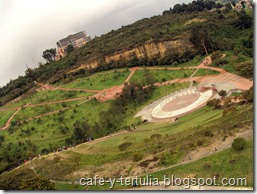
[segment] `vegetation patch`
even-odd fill
[[[133,81],[139,83],[143,85],[148,85],[157,82],[163,82],[179,78],[187,78],[191,76],[194,71],[194,70],[189,69],[173,70],[150,70],[147,69],[143,70],[137,70],[132,76],[130,81]]]
[[[210,75],[219,74],[219,72],[214,70],[208,69],[198,69],[198,70],[194,75],[194,77],[206,75]]]
[[[117,71],[96,74],[92,76],[84,78],[78,79],[75,81],[69,83],[60,87],[69,88],[87,89],[96,90],[101,90],[107,88],[109,88],[116,85],[122,85],[130,73],[130,71],[128,70],[115,70]]]
[[[12,111],[4,111],[0,112],[0,128],[4,127],[9,118],[12,116],[15,111],[16,110]]]

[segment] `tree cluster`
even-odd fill
[[[48,63],[54,61],[55,61],[55,59],[57,52],[56,54],[56,49],[54,48],[50,48],[52,49],[48,49],[43,52],[42,56]]]
[[[223,5],[219,3],[215,3],[214,1],[210,1],[199,0],[195,1],[191,2],[193,3],[185,4],[186,3],[180,4],[175,4],[173,8],[169,8],[171,9],[168,11],[163,12],[163,14],[174,14],[187,13],[200,12],[206,10],[211,10],[215,8],[219,8],[223,7]]]
[[[3,190],[55,190],[54,183],[50,182],[50,180],[46,178],[38,176],[36,176],[34,172],[30,169],[26,168],[22,168],[14,171],[8,172],[6,172],[0,175],[0,189]]]

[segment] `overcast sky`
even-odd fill
[[[19,75],[23,75],[26,69],[25,62],[30,67],[37,67],[39,62],[45,62],[41,57],[42,53],[45,49],[56,47],[55,43],[68,35],[80,31],[86,31],[92,38],[108,32],[113,29],[117,29],[124,25],[130,24],[140,19],[162,14],[163,11],[168,9],[177,3],[189,2],[190,0],[112,0],[0,0],[0,39],[1,43],[0,50],[0,86],[4,85],[12,79],[16,79]]]

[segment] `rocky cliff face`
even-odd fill
[[[150,43],[146,43],[145,45],[126,51],[114,54],[114,55],[105,57],[105,62],[116,61],[120,60],[121,58],[127,60],[134,56],[138,58],[146,57],[151,58],[156,57],[154,56],[159,56],[163,57],[168,52],[177,52],[182,53],[189,49],[192,49],[193,47],[192,43],[190,42],[188,38],[184,37],[185,38],[178,38],[173,40],[155,43],[154,42]],[[94,68],[99,65],[99,61],[94,61],[86,64],[82,64],[77,68],[71,71],[69,73],[77,71],[81,69],[87,69]]]
[[[78,71],[82,69],[92,69],[98,66],[99,64],[99,62],[98,61],[94,61],[89,63],[83,64],[82,64],[78,67],[68,72],[68,73],[72,73]]]
[[[125,52],[121,53],[111,56],[106,56],[105,58],[106,62],[114,61],[118,61],[122,58],[128,59],[132,57],[133,56],[137,56],[135,57],[139,58],[145,57],[152,58],[156,56],[160,56],[163,57],[166,53],[167,52],[173,52],[175,51],[181,53],[185,52],[185,50],[190,49],[192,49],[193,46],[191,42],[186,38],[179,38],[177,39],[163,42],[155,43],[148,43],[144,45]]]

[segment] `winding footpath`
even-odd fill
[[[188,78],[178,78],[164,82],[160,82],[153,84],[159,87],[165,85],[175,83],[191,82],[191,86],[193,83],[193,81],[199,82],[201,84],[221,82],[224,83],[230,83],[235,86],[235,88],[243,90],[247,90],[253,85],[253,81],[247,79],[237,75],[227,72],[223,69],[214,67],[207,66],[212,63],[210,56],[209,56],[204,59],[202,63],[197,66],[191,67],[186,67],[186,69],[195,69],[194,73]],[[50,90],[55,91],[53,90],[70,91],[81,91],[85,92],[96,93],[89,97],[81,97],[47,102],[35,104],[30,103],[22,107],[24,108],[29,107],[35,107],[54,104],[83,100],[87,98],[90,100],[95,98],[100,102],[104,102],[108,100],[113,100],[121,93],[125,83],[129,82],[131,78],[137,70],[142,70],[146,69],[151,70],[181,70],[181,67],[134,67],[129,69],[130,73],[122,85],[118,86],[115,86],[101,90],[91,90],[87,89],[71,88],[55,87],[49,84],[39,83],[35,83],[43,90]],[[0,129],[3,130],[7,129],[10,125],[12,120],[19,111],[21,110],[22,106],[18,107],[0,108],[0,112],[7,111],[16,110],[16,112],[9,118],[4,127]],[[199,69],[207,69],[217,71],[219,72],[219,74],[209,75],[194,77]],[[34,118],[38,118],[50,115],[55,113],[61,110],[65,110],[71,107],[66,108],[54,111],[34,117],[27,120],[31,120]],[[106,73],[110,73],[118,70],[107,71]]]
[[[3,128],[0,129],[3,130],[4,130],[8,128],[11,124],[11,122],[14,117],[21,109],[21,107],[20,107],[15,111],[17,112],[14,112],[8,120]]]
[[[191,86],[194,80],[201,83],[210,83],[220,81],[226,82],[227,81],[234,83],[236,87],[245,90],[249,89],[253,84],[253,82],[248,80],[247,79],[225,71],[225,70],[215,67],[211,67],[207,66],[211,63],[210,57],[207,57],[201,64],[195,67],[187,67],[187,69],[193,69],[195,70],[192,75],[188,78],[179,78],[160,83],[153,84],[157,86],[162,86],[168,84],[176,83],[191,82]],[[39,118],[57,113],[61,110],[66,110],[89,101],[95,98],[102,102],[108,100],[113,99],[118,92],[122,91],[124,84],[120,86],[116,86],[102,90],[93,90],[73,88],[69,88],[55,87],[41,83],[37,84],[43,88],[50,90],[75,91],[80,91],[97,93],[89,97],[82,97],[48,102],[36,104],[27,103],[23,108],[30,107],[34,107],[54,104],[73,101],[84,100],[77,104],[73,105],[57,110],[36,116],[26,120],[27,121],[33,120],[35,118]],[[168,169],[193,162],[221,151],[230,148],[232,139],[229,139],[225,142],[219,141],[210,146],[210,150],[206,148],[202,148],[202,150],[197,150],[190,153],[178,164],[174,165],[154,171],[156,172]],[[131,78],[137,70],[142,70],[146,69],[153,70],[179,70],[182,68],[166,67],[134,67],[129,69],[130,73],[124,82],[125,83],[129,82]],[[178,187],[167,187],[163,185],[156,186],[158,187],[151,186],[147,186],[139,188],[134,188],[130,190],[182,190],[186,189],[182,186]],[[75,149],[86,144],[92,144],[103,141],[116,136],[119,136],[125,133],[130,133],[127,131],[122,131],[95,140],[91,142],[87,142],[79,145],[73,148],[69,148],[69,151],[75,151]],[[8,120],[5,125],[1,130],[6,130],[11,124],[12,119],[17,115],[22,108],[22,107],[1,108],[0,112],[12,110],[16,110]],[[194,77],[199,69],[208,69],[220,72],[219,74]],[[202,187],[202,189],[207,190],[235,190],[235,187]],[[25,164],[30,165],[32,170],[36,175],[36,171],[33,166],[33,161],[38,159],[35,158]],[[69,181],[65,181],[51,180],[52,182],[56,182],[70,184],[74,184]],[[60,153],[51,153],[47,155],[41,157],[41,158],[53,156],[60,154]],[[247,135],[246,133],[250,131],[237,134],[239,137]],[[241,187],[237,190],[248,190],[250,189]],[[192,190],[199,190],[199,188],[191,187]],[[131,176],[127,178],[132,178],[135,176]],[[144,176],[148,174],[139,175]],[[200,152],[202,154],[196,154]],[[79,184],[76,181],[75,184]],[[16,168],[20,168],[20,166]]]

